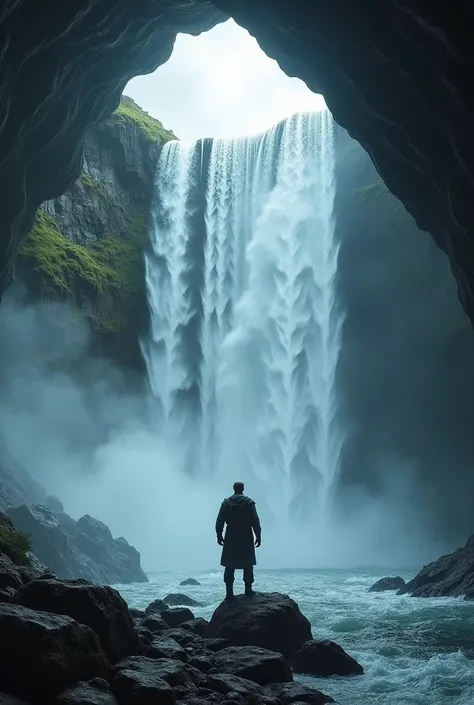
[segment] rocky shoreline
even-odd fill
[[[4,556],[0,573],[0,588],[9,583],[16,586],[0,598],[0,663],[0,701],[6,705],[142,705],[173,705],[177,702],[183,705],[288,705],[295,702],[316,705],[333,702],[331,697],[294,680],[294,673],[307,673],[316,676],[355,676],[363,674],[363,667],[334,642],[313,640],[310,624],[293,599],[278,593],[258,593],[250,598],[240,596],[219,606],[210,621],[195,617],[188,607],[172,607],[157,599],[143,611],[131,610],[116,590],[80,579],[68,581],[38,570],[21,575],[11,561]]]

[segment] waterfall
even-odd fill
[[[336,480],[344,435],[337,417],[336,373],[340,344],[342,316],[335,299],[338,247],[334,237],[333,206],[335,190],[332,117],[325,111],[294,115],[261,136],[231,140],[212,140],[205,155],[204,143],[185,144],[174,142],[165,145],[158,164],[150,251],[145,262],[151,321],[150,336],[143,346],[150,386],[159,419],[158,431],[182,450],[183,471],[245,481],[261,487],[270,511],[276,516],[321,516],[326,509]]]

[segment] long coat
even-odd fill
[[[254,532],[256,539],[261,540],[261,527],[256,508],[255,502],[248,497],[241,494],[234,494],[222,502],[216,522],[216,532],[218,537],[222,536],[225,524],[226,528],[221,559],[221,565],[229,568],[242,569],[251,565],[256,565],[256,559],[254,541]]]

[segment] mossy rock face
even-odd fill
[[[126,96],[122,96],[119,107],[113,114],[113,119],[132,126],[144,134],[149,141],[163,144],[168,141],[176,139],[174,133],[164,128],[161,122],[151,116],[141,108],[130,98]]]
[[[31,540],[28,534],[22,531],[15,530],[11,519],[4,514],[0,512],[0,552],[4,553],[15,565],[24,566],[30,564],[30,558],[28,554],[31,550]]]

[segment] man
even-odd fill
[[[252,587],[254,580],[254,566],[256,562],[255,547],[261,547],[261,527],[256,508],[255,502],[243,494],[245,485],[241,482],[235,482],[233,486],[234,494],[222,502],[215,526],[218,544],[223,547],[221,558],[221,565],[225,567],[224,580],[226,587],[226,599],[230,600],[234,597],[233,588],[236,569],[243,569],[243,578],[245,585],[245,595],[250,596],[254,595]],[[226,527],[225,537],[223,537],[224,524]]]

